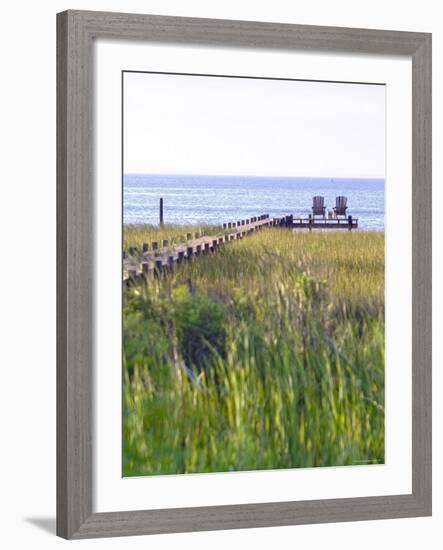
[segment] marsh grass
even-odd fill
[[[285,229],[269,229],[224,247],[219,253],[183,264],[170,276],[126,290],[124,297],[124,423],[123,472],[125,476],[249,470],[375,463],[384,462],[384,237],[382,233],[293,233]]]

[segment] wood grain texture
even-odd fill
[[[412,148],[413,161],[412,170],[413,179],[412,192],[413,215],[412,236],[412,361],[413,366],[412,375],[412,445],[413,493],[421,496],[430,516],[432,507],[432,380],[432,247],[432,49],[431,38],[429,34],[412,57],[412,76],[413,90],[412,115],[413,125]]]
[[[58,228],[57,347],[57,472],[57,534],[69,538],[92,513],[92,321],[92,272],[93,244],[92,233],[93,211],[92,160],[92,133],[91,129],[92,111],[92,61],[89,38],[76,23],[74,14],[66,13],[58,16],[57,38],[58,54],[58,100],[57,104],[58,154],[57,186],[58,200],[57,224]]]
[[[57,534],[65,538],[81,538],[224,529],[422,516],[431,514],[431,114],[431,35],[423,33],[325,27],[98,12],[68,11],[57,15],[57,360]],[[271,48],[410,56],[412,60],[413,90],[413,278],[413,423],[412,427],[413,493],[409,495],[256,504],[106,513],[93,513],[92,438],[93,360],[93,223],[94,199],[92,173],[93,40],[98,37],[149,41],[203,44],[267,49]]]
[[[155,42],[171,42],[261,48],[267,48],[336,51],[343,51],[355,53],[369,53],[414,55],[427,34],[422,33],[315,26],[197,18],[187,18],[167,16],[86,11],[70,11],[76,18],[78,24],[94,37],[122,38]]]
[[[66,253],[67,235],[66,216],[67,208],[66,193],[67,141],[66,135],[67,119],[66,107],[67,85],[66,65],[64,61],[67,57],[67,40],[66,17],[58,17],[57,22],[57,280],[57,378],[57,532],[63,534],[68,532],[67,526],[68,520],[66,501],[68,493],[67,486],[68,471],[67,454],[67,418],[66,409],[67,374],[68,364],[66,356],[67,342],[67,288]]]

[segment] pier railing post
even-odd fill
[[[162,226],[164,224],[163,209],[163,198],[160,198],[159,211],[160,225]]]
[[[159,259],[155,261],[155,273],[158,277],[159,276],[162,274],[163,270],[163,263],[162,259]]]

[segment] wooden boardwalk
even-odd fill
[[[256,232],[263,228],[283,223],[286,218],[271,219],[267,213],[263,215],[233,222],[225,223],[220,229],[220,234],[216,235],[193,238],[191,233],[187,235],[188,239],[186,243],[179,243],[171,245],[165,239],[160,245],[156,242],[151,243],[151,250],[146,250],[139,252],[134,249],[123,259],[123,281],[134,280],[142,275],[150,279],[163,272],[173,270],[176,264],[203,255],[212,254],[227,243],[241,239]]]
[[[220,234],[210,236],[204,235],[194,239],[192,233],[187,234],[187,241],[183,243],[171,244],[165,239],[162,243],[154,242],[147,244],[143,245],[143,250],[130,249],[128,254],[123,257],[123,279],[126,284],[141,278],[151,279],[165,272],[173,271],[176,265],[193,258],[214,253],[221,247],[236,240],[240,240],[266,227],[286,227],[292,229],[306,229],[310,231],[314,229],[346,229],[350,230],[358,228],[358,220],[351,217],[340,219],[315,219],[310,216],[306,218],[295,218],[291,215],[271,219],[268,213],[248,219],[225,223],[220,229]]]

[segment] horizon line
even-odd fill
[[[229,177],[262,178],[277,178],[300,179],[325,179],[356,180],[385,180],[385,176],[318,176],[296,175],[298,176],[290,175],[266,175],[244,174],[227,173],[213,174],[198,173],[158,172],[123,172],[122,176],[180,176],[203,177]]]

